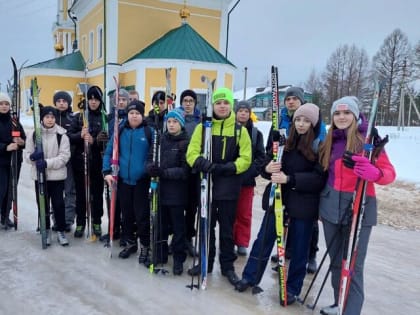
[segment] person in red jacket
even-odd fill
[[[372,162],[362,155],[364,140],[367,130],[367,120],[359,110],[359,100],[353,96],[346,96],[334,102],[331,109],[331,118],[332,124],[328,131],[326,139],[320,149],[320,163],[328,173],[327,184],[321,193],[320,204],[320,216],[322,220],[326,244],[331,244],[329,252],[331,263],[331,281],[334,292],[334,304],[321,309],[321,314],[338,314],[338,307],[340,280],[345,239],[348,238],[349,227],[351,218],[349,214],[355,188],[359,178],[367,182],[365,212],[363,218],[354,270],[352,274],[350,286],[345,309],[343,314],[360,314],[364,300],[363,277],[363,269],[372,226],[377,224],[377,207],[374,184],[385,185],[392,183],[395,179],[396,175],[394,168],[384,150],[375,155]]]

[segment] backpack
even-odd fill
[[[58,150],[60,147],[62,136],[62,134],[57,133],[56,136],[57,136]],[[33,134],[33,141],[34,143],[36,142],[35,135],[35,131]]]

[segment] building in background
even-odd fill
[[[149,110],[152,94],[158,90],[165,90],[166,81],[165,69],[171,68],[171,92],[178,95],[185,89],[194,89],[198,94],[199,105],[203,106],[206,99],[206,86],[201,80],[202,74],[216,80],[216,87],[224,86],[233,88],[235,66],[220,53],[226,47],[228,6],[232,0],[164,0],[160,1],[144,0],[58,0],[57,18],[52,31],[55,43],[56,58],[28,66],[22,69],[21,78],[22,107],[29,108],[29,92],[31,78],[37,77],[40,94],[40,102],[46,105],[51,104],[53,94],[58,90],[66,90],[74,97],[73,107],[82,100],[86,86],[98,85],[108,94],[115,89],[114,76],[118,78],[122,87],[137,90]]]

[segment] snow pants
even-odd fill
[[[236,212],[236,216],[233,230],[234,240],[235,245],[244,247],[248,247],[249,245],[251,234],[252,214],[252,210],[254,191],[254,186],[242,186],[239,197]]]

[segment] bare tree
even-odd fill
[[[399,29],[395,29],[384,41],[378,52],[373,58],[373,69],[380,79],[386,81],[386,88],[383,93],[382,104],[380,107],[380,112],[382,115],[382,122],[386,124],[395,124],[396,122],[400,97],[402,81],[407,79],[411,74],[411,66],[408,62],[410,55],[410,47],[407,36]]]
[[[350,46],[346,45],[339,46],[329,59],[325,71],[322,76],[324,89],[323,93],[326,101],[330,106],[334,100],[346,95],[352,95],[356,96],[364,103],[367,96],[367,88],[369,69],[369,59],[365,50],[358,49],[354,44]]]
[[[413,61],[414,73],[414,79],[420,79],[420,40],[419,40],[413,51],[413,55],[412,57]]]

